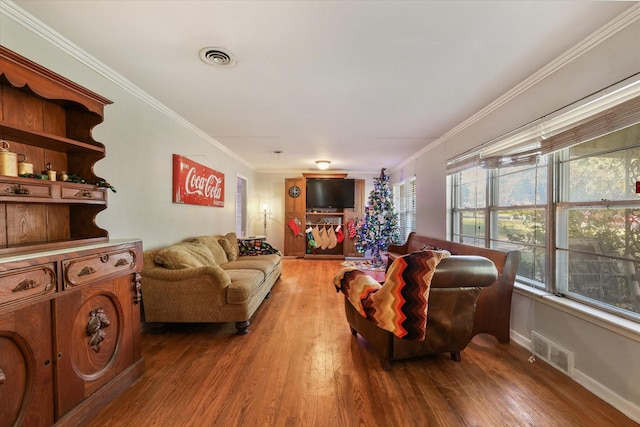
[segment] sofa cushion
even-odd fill
[[[219,239],[219,243],[224,250],[226,254],[229,261],[234,261],[238,258],[239,252],[238,241],[235,232],[231,232],[226,234],[226,235]]]
[[[244,269],[240,270],[225,270],[231,279],[231,283],[227,289],[227,303],[232,304],[242,304],[248,301],[257,289],[264,284],[265,275],[261,271],[249,269]]]
[[[196,242],[183,242],[158,250],[155,255],[154,262],[169,269],[181,269],[206,266],[211,265],[215,265],[215,260],[213,255],[206,245]]]
[[[278,254],[272,254],[270,255],[265,255],[246,257],[240,257],[235,261],[227,263],[221,266],[225,270],[240,269],[244,270],[249,269],[262,271],[267,276],[272,272],[281,261],[281,256]]]
[[[190,242],[194,242],[201,243],[207,246],[207,247],[213,255],[215,260],[216,264],[221,265],[229,261],[228,260],[226,253],[218,241],[219,237],[213,236],[201,236],[190,240]]]

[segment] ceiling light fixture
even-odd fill
[[[217,47],[206,47],[200,50],[200,57],[202,61],[210,65],[216,65],[224,67],[230,67],[235,65],[236,61],[234,57],[228,52],[221,48]]]
[[[331,162],[327,160],[319,160],[315,162],[319,170],[325,170],[329,168]]]

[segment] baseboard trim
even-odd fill
[[[600,383],[574,367],[571,379],[628,417],[635,422],[640,423],[640,406],[623,398]],[[528,350],[531,350],[531,339],[511,330],[510,335],[512,342]]]

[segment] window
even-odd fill
[[[570,298],[633,320],[640,321],[640,195],[636,190],[640,184],[640,95],[635,97],[613,90],[620,102],[604,99],[590,100],[580,107],[560,112],[552,118],[543,118],[530,126],[457,157],[449,162],[451,239],[458,242],[506,250],[521,250],[522,257],[518,273],[518,281]]]
[[[236,233],[238,237],[247,236],[247,179],[239,176],[237,176],[236,195]]]
[[[409,233],[416,230],[416,200],[415,177],[409,179],[402,182],[394,187],[394,204],[398,213],[399,233],[401,242],[406,242]]]
[[[485,220],[487,201],[487,172],[481,168],[478,167],[466,170],[457,175],[454,184],[454,205],[452,222],[453,226],[453,240],[463,243],[479,246],[485,246]]]
[[[594,300],[601,304],[629,312],[640,313],[640,289],[637,284],[640,273],[640,197],[635,192],[636,182],[640,181],[640,124],[571,148],[563,152],[559,160],[559,173],[563,184],[558,205],[558,224],[562,225],[562,232],[557,232],[557,291],[580,300]]]

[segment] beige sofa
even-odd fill
[[[224,236],[203,236],[163,248],[145,251],[141,282],[145,320],[151,322],[236,322],[237,333],[241,335],[247,333],[251,317],[266,298],[282,273],[281,253],[241,257],[235,233],[229,233]]]

